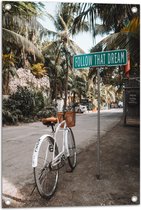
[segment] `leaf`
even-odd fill
[[[44,60],[43,56],[41,52],[34,44],[24,37],[14,32],[4,28],[1,30],[3,30],[3,34],[2,38],[4,43],[9,44],[13,46],[14,45],[20,49],[24,49],[24,51],[31,53],[31,54],[36,56],[39,59],[43,61],[44,61]]]

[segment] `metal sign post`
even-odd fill
[[[96,174],[97,179],[100,179],[100,68],[98,68],[97,71],[97,78],[98,92],[98,110],[97,117],[98,115],[97,120],[97,176]]]
[[[82,54],[73,56],[73,68],[76,69],[82,69],[90,67],[94,67],[110,66],[115,66],[126,65],[127,63],[127,51],[126,49],[123,49],[119,50],[114,50],[108,51],[96,52],[88,54]],[[101,170],[100,163],[100,68],[98,68],[97,71],[97,77],[98,95],[98,104],[97,123],[97,176],[96,174],[97,179],[100,179],[100,168]]]

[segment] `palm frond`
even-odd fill
[[[63,25],[64,31],[66,31],[67,33],[68,29],[68,28],[65,22],[61,16],[62,15],[58,15],[59,18],[61,22],[62,27]]]
[[[4,43],[10,44],[10,46],[15,47],[15,46],[20,49],[20,48],[27,52],[28,52],[35,56],[39,59],[43,61],[44,59],[42,54],[40,50],[31,42],[24,37],[14,32],[4,28],[1,30],[3,30],[3,34],[2,39]]]
[[[95,51],[99,48],[100,50],[100,47],[103,51],[107,50],[122,49],[127,49],[128,53],[129,51],[130,53],[134,59],[135,62],[139,60],[139,54],[140,56],[139,49],[139,39],[136,33],[128,32],[118,32],[120,33],[115,33],[108,36],[101,41],[96,45],[94,46],[93,51]]]

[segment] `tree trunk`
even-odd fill
[[[9,78],[9,73],[6,73],[3,79],[3,83],[2,87],[3,85],[2,90],[3,95],[9,95],[10,91],[9,84],[10,76]]]
[[[65,93],[64,106],[64,110],[66,110],[67,104],[68,88],[68,70],[69,72],[68,65],[68,57],[66,56],[67,67],[66,70],[66,74],[65,87]]]
[[[73,111],[75,111],[75,102],[76,94],[77,93],[73,92]]]
[[[54,86],[55,92],[55,103],[57,100],[57,69],[55,67],[55,78],[54,85],[55,87]]]

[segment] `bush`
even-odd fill
[[[34,111],[35,116],[39,111],[43,109],[45,105],[44,100],[44,99],[43,95],[41,91],[37,91],[39,92],[35,92],[34,95],[35,104]]]
[[[26,87],[22,88],[24,87],[18,87],[17,90],[17,92],[12,94],[10,97],[10,99],[15,100],[13,101],[17,101],[17,105],[16,108],[20,110],[21,110],[21,111],[23,115],[23,116],[27,117],[28,116],[32,116],[33,114],[33,113],[35,106],[35,102],[34,95],[33,91],[30,90]]]
[[[17,92],[12,94],[8,99],[3,99],[3,110],[2,114],[3,118],[3,124],[16,124],[19,122],[30,122],[32,119],[32,122],[35,118],[37,121],[37,113],[44,108],[44,98],[42,94],[42,92],[38,92],[31,90],[30,90],[26,87],[18,87]]]
[[[23,118],[22,112],[18,109],[17,110],[18,101],[16,101],[12,99],[8,98],[10,99],[3,99],[3,103],[2,118],[2,123],[4,124],[8,124],[8,125],[12,124],[16,124],[24,119]]]

